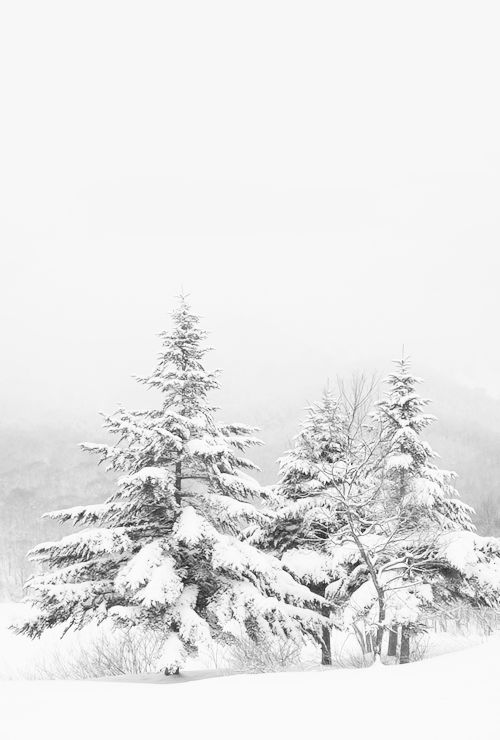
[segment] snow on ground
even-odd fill
[[[492,639],[481,646],[405,666],[225,677],[187,683],[173,681],[163,684],[150,684],[87,682],[6,682],[0,685],[0,733],[7,739],[35,737],[39,740],[81,740],[108,738],[168,737],[234,739],[259,738],[294,738],[335,737],[343,733],[351,739],[389,740],[451,738],[455,740],[496,739],[500,732],[497,703],[500,674],[500,639]]]
[[[73,654],[84,647],[89,640],[90,642],[97,631],[92,627],[87,628],[80,633],[61,639],[62,628],[58,628],[48,631],[40,638],[33,640],[28,637],[16,635],[9,627],[28,614],[28,606],[18,603],[0,603],[0,680],[11,679],[37,679],[44,668],[49,666],[52,656],[63,656],[67,654]]]
[[[261,675],[241,675],[217,677],[214,672],[186,671],[185,676],[164,678],[159,674],[125,677],[118,681],[37,681],[13,680],[0,682],[0,736],[9,740],[33,736],[40,740],[118,738],[122,740],[147,736],[181,736],[187,740],[198,737],[223,739],[268,738],[305,739],[343,734],[351,740],[435,739],[471,740],[476,737],[486,740],[500,737],[500,721],[497,710],[497,697],[500,680],[500,638],[494,637],[474,647],[404,666],[384,666],[361,669],[321,670]],[[20,605],[3,605],[0,609],[0,668],[10,666],[10,676],[26,676],[52,650],[64,643],[56,632],[34,642],[7,632],[6,625],[19,613]],[[450,635],[433,637],[432,653],[463,647],[465,638]]]

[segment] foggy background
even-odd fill
[[[277,475],[274,460],[288,445],[306,405],[318,396],[328,379],[362,370],[384,376],[405,345],[440,421],[429,435],[445,465],[457,470],[464,499],[477,507],[480,531],[500,533],[500,347],[499,340],[500,132],[498,10],[495,2],[252,2],[98,2],[4,2],[0,11],[1,118],[0,123],[0,295],[2,359],[0,369],[0,593],[17,594],[27,569],[23,553],[40,538],[58,537],[62,528],[38,522],[45,509],[103,499],[113,482],[75,447],[78,441],[100,439],[98,411],[112,412],[118,402],[133,407],[150,401],[130,376],[149,372],[159,346],[155,333],[167,326],[175,295],[184,289],[211,332],[210,366],[223,368],[221,402],[223,418],[258,424],[267,446],[256,454],[267,484]]]

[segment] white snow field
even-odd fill
[[[125,677],[115,681],[45,681],[17,680],[19,676],[36,677],[36,665],[64,642],[54,633],[34,642],[6,630],[8,622],[23,608],[18,605],[3,605],[0,609],[0,675],[15,679],[0,681],[0,737],[4,740],[34,738],[38,740],[128,738],[154,737],[211,738],[307,739],[336,737],[396,740],[416,738],[422,740],[447,739],[500,738],[500,716],[498,712],[498,693],[500,686],[500,637],[494,637],[463,650],[464,638],[450,636],[433,650],[455,648],[455,652],[403,666],[379,666],[361,669],[314,670],[286,673],[224,676],[201,680],[202,672],[186,672],[185,676],[164,678],[161,674]]]
[[[138,683],[14,681],[0,683],[0,735],[7,740],[34,738],[42,740],[79,739],[166,737],[234,739],[239,738],[362,738],[391,740],[397,738],[486,740],[500,737],[498,691],[500,683],[500,639],[493,638],[480,646],[404,666],[224,677],[190,682]]]

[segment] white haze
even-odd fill
[[[359,368],[384,372],[403,344],[415,359],[417,372],[429,371],[500,394],[499,308],[500,140],[498,9],[496,2],[235,2],[47,2],[4,3],[0,20],[1,97],[3,108],[0,144],[2,362],[0,366],[0,410],[4,417],[92,416],[99,410],[141,399],[129,375],[148,371],[158,346],[154,334],[166,325],[174,296],[183,288],[212,331],[213,363],[223,367],[227,399],[244,399],[247,408],[262,408],[321,387],[327,377]]]

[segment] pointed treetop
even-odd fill
[[[205,356],[212,348],[204,345],[208,333],[200,325],[200,317],[193,312],[186,295],[179,295],[177,307],[171,313],[172,327],[159,333],[162,343],[156,367],[150,375],[136,379],[151,388],[159,390],[164,396],[164,406],[183,415],[191,416],[195,413],[215,412],[215,408],[206,405],[206,398],[209,392],[219,388],[218,378],[220,371],[209,372],[204,369],[203,360]]]
[[[328,487],[338,474],[336,464],[341,456],[345,441],[345,420],[337,398],[329,390],[325,390],[320,401],[311,405],[307,410],[307,415],[300,427],[299,433],[295,436],[293,448],[278,460],[280,468],[280,478],[277,488],[278,492],[290,499],[314,496]]]
[[[397,497],[406,506],[417,507],[421,514],[425,511],[439,520],[444,527],[473,528],[471,517],[472,509],[458,500],[458,493],[454,487],[453,482],[456,476],[453,472],[439,469],[433,461],[437,456],[429,444],[421,438],[421,432],[437,419],[433,415],[425,413],[425,408],[431,402],[417,393],[415,387],[421,380],[411,374],[409,358],[404,357],[396,361],[397,369],[387,377],[386,382],[389,387],[384,399],[377,404],[387,454],[385,458],[385,468],[387,479],[392,485]]]
[[[433,415],[423,413],[425,407],[429,405],[430,400],[419,395],[416,390],[416,386],[423,380],[411,373],[410,358],[404,356],[392,362],[396,365],[395,370],[386,377],[385,382],[389,387],[385,394],[385,398],[377,403],[379,410],[389,423],[402,427],[408,427],[417,432],[421,431],[436,419]]]
[[[412,374],[411,371],[411,356],[403,354],[400,359],[395,359],[391,362],[395,365],[395,370],[388,375],[388,379],[391,378],[399,379],[399,382],[411,384],[418,384],[423,382],[421,378]]]

